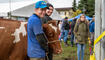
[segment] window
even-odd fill
[[[65,15],[65,12],[60,12],[60,15]]]

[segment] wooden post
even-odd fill
[[[105,31],[105,0],[102,0],[102,32]],[[105,56],[105,36],[103,39],[102,37],[101,46],[101,60],[104,60]]]
[[[10,0],[9,0],[9,4],[10,12],[9,10],[8,15],[9,19],[11,19],[11,5],[12,1]]]
[[[105,32],[105,0],[95,0],[95,40],[104,30]],[[98,43],[95,45],[95,50],[96,60],[104,60],[105,56],[105,38],[101,38],[103,39]]]
[[[103,0],[95,0],[95,39],[98,38],[98,37],[101,33],[102,25],[101,27],[102,22],[101,13],[101,7],[102,9],[101,5],[101,1]],[[101,60],[100,56],[101,58],[101,52],[100,54],[101,50],[101,43],[100,42],[96,44],[95,47],[95,54],[96,60]]]

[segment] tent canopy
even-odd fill
[[[17,1],[13,0],[14,1],[11,0],[11,4],[9,1],[9,0],[7,1],[9,2],[3,2],[1,3],[0,1],[0,14],[1,18],[3,16],[8,16],[8,12],[12,11],[11,12],[11,15],[14,16],[27,17],[31,16],[34,12],[34,5],[37,1],[41,1],[39,0],[32,0],[28,1],[30,0],[21,1]],[[55,9],[51,17],[56,20],[61,20],[62,19],[56,10]],[[10,7],[11,7],[11,8],[10,9]]]
[[[21,8],[27,6],[36,2],[40,0],[36,0],[34,1],[27,1],[15,2],[10,2],[12,3],[8,2],[4,3],[0,3],[0,16],[7,16],[8,14],[7,13],[11,11],[12,12],[13,11]]]
[[[82,14],[79,14],[79,15],[68,20],[71,21],[75,18],[78,19],[79,19]],[[92,20],[92,18],[88,16],[85,15],[87,20],[90,20],[88,21]]]

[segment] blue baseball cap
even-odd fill
[[[35,8],[46,8],[47,7],[47,3],[44,1],[39,1],[35,3]]]

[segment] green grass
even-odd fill
[[[68,46],[67,47],[63,45],[65,44],[63,42],[61,43],[63,51],[62,53],[58,55],[54,55],[54,56],[53,60],[77,60],[77,47],[75,45],[74,47]],[[85,53],[84,60],[89,60],[89,47],[87,43],[85,50]],[[68,42],[69,44],[71,43],[69,42]]]

